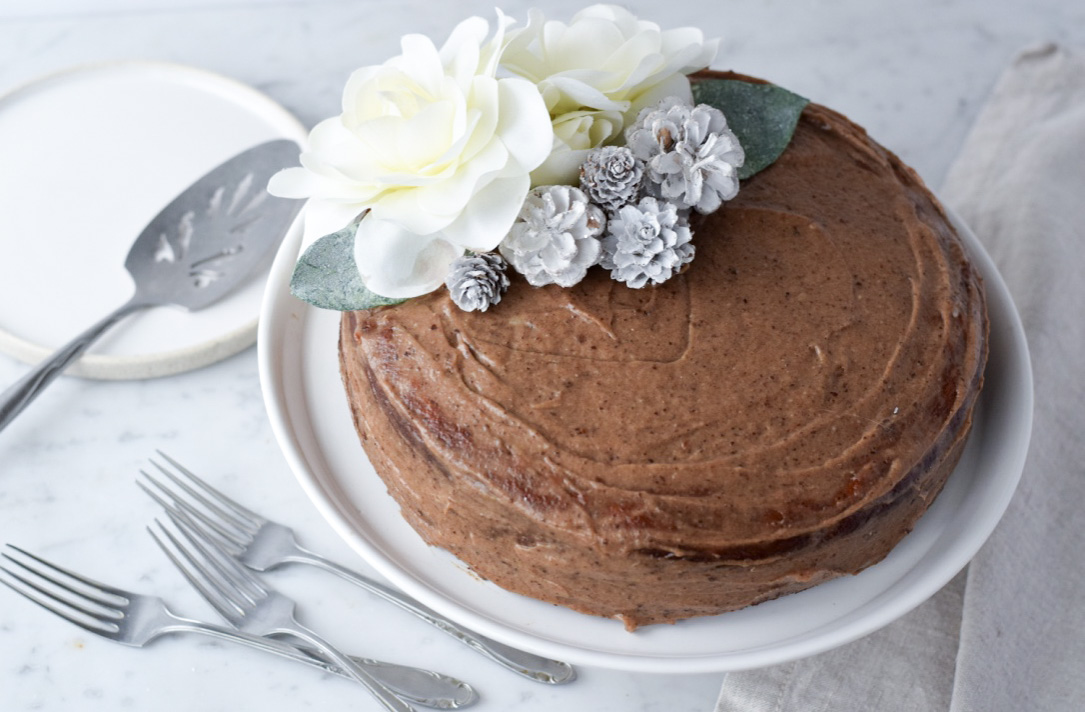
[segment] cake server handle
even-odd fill
[[[567,663],[550,659],[520,650],[477,634],[456,624],[429,608],[415,601],[399,591],[334,562],[319,554],[299,547],[283,561],[311,564],[330,572],[394,604],[425,621],[498,664],[528,679],[547,684],[561,684],[573,681],[576,677],[575,669]]]
[[[73,362],[81,356],[91,345],[111,327],[132,312],[148,307],[147,303],[134,298],[75,337],[52,355],[38,364],[15,383],[6,388],[0,395],[0,430],[2,430],[54,380]]]

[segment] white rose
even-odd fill
[[[536,83],[553,121],[555,136],[551,157],[531,175],[533,184],[576,183],[576,172],[590,149],[616,140],[621,136],[624,126],[633,122],[641,109],[671,95],[693,102],[687,74],[707,67],[716,55],[718,40],[706,41],[700,30],[693,28],[662,30],[655,23],[639,20],[626,9],[612,5],[593,5],[576,14],[568,25],[554,21],[546,21],[539,11],[531,11],[527,27],[512,31],[501,61],[503,70]]]
[[[512,224],[530,187],[529,175],[550,153],[553,134],[547,109],[533,84],[520,78],[495,77],[508,19],[500,14],[495,36],[484,44],[490,26],[477,16],[459,24],[439,51],[425,36],[409,35],[401,39],[402,54],[380,65],[355,70],[344,89],[342,115],[320,122],[310,133],[309,147],[301,156],[302,167],[281,171],[268,185],[274,195],[309,199],[306,211],[306,241],[339,230],[368,209],[355,236],[355,261],[368,289],[385,297],[404,298],[427,293],[443,284],[451,261],[468,249],[483,252],[495,249]]]

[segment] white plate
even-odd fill
[[[0,97],[0,259],[5,267],[0,286],[0,349],[28,363],[36,363],[130,298],[133,283],[123,266],[128,250],[149,220],[198,177],[240,151],[267,140],[286,137],[303,144],[307,135],[302,124],[270,98],[241,83],[195,68],[155,62],[119,62],[79,67],[42,78]],[[266,271],[212,307],[191,313],[178,308],[157,308],[133,315],[107,333],[68,373],[93,378],[144,378],[180,372],[225,358],[254,343]]]
[[[263,392],[278,442],[302,485],[326,519],[372,566],[406,592],[455,621],[508,644],[573,663],[647,672],[689,673],[737,670],[772,665],[824,651],[877,630],[919,605],[957,574],[985,542],[1007,507],[1022,471],[1031,430],[1032,380],[1026,342],[1016,310],[996,268],[970,230],[957,222],[986,282],[991,323],[991,354],[970,440],[961,461],[938,499],[908,536],[881,563],[858,574],[737,612],[626,632],[619,622],[585,615],[510,593],[475,577],[451,555],[425,545],[399,515],[398,507],[370,466],[356,437],[338,373],[337,338],[339,314],[310,307],[289,296],[287,282],[297,256],[297,240],[283,246],[273,267],[263,309],[258,348]]]

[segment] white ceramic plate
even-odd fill
[[[645,672],[689,673],[736,670],[771,665],[825,651],[877,630],[919,605],[959,572],[987,539],[1007,507],[1022,472],[1031,430],[1032,379],[1025,337],[1008,292],[995,267],[971,232],[957,221],[986,283],[991,323],[991,354],[970,440],[961,461],[937,500],[914,529],[881,563],[858,574],[737,612],[626,632],[620,622],[588,616],[511,593],[478,579],[449,554],[427,546],[406,524],[359,446],[338,374],[337,337],[339,314],[311,308],[288,295],[287,282],[297,256],[297,239],[282,248],[273,267],[263,309],[258,346],[263,391],[277,439],[303,487],[327,520],[374,568],[412,596],[462,624],[509,644],[574,663]]]
[[[0,350],[35,364],[130,298],[134,286],[123,265],[129,248],[149,220],[193,181],[238,152],[269,139],[288,138],[303,144],[308,133],[292,115],[265,95],[236,81],[192,67],[154,62],[120,62],[84,66],[44,77],[0,97],[0,259],[5,267],[0,286]],[[178,308],[157,308],[134,315],[107,332],[68,373],[93,378],[141,378],[165,375],[204,366],[253,344],[267,270],[212,307],[191,313]]]

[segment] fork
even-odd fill
[[[366,688],[390,712],[415,712],[412,707],[318,634],[300,623],[295,616],[295,601],[272,588],[219,548],[217,544],[194,528],[185,516],[168,512],[180,536],[176,536],[156,519],[157,530],[149,527],[150,534],[178,569],[210,604],[233,625],[246,632],[261,636],[284,635],[292,636],[313,646]]]
[[[171,465],[176,474],[152,458],[151,463],[180,490],[203,507],[198,509],[175,491],[141,469],[141,474],[155,486],[155,491],[138,481],[139,486],[169,512],[183,511],[189,514],[192,524],[211,537],[227,552],[247,567],[262,573],[288,563],[309,564],[333,573],[406,610],[507,669],[534,681],[549,684],[564,684],[576,679],[575,669],[567,663],[548,659],[516,649],[467,630],[398,591],[300,546],[291,528],[263,517],[220,492],[160,450],[157,454]]]
[[[0,563],[0,568],[10,579],[0,577],[0,582],[38,605],[89,632],[109,640],[134,647],[143,647],[163,635],[191,632],[240,643],[316,667],[322,670],[346,676],[341,669],[283,641],[254,635],[206,622],[180,617],[173,613],[159,597],[139,594],[98,582],[55,564],[11,544],[6,547],[21,556],[17,559],[5,551],[0,556],[18,569]],[[457,709],[473,703],[478,697],[471,687],[459,680],[425,670],[367,659],[355,658],[373,677],[400,696],[420,705],[442,709]]]

